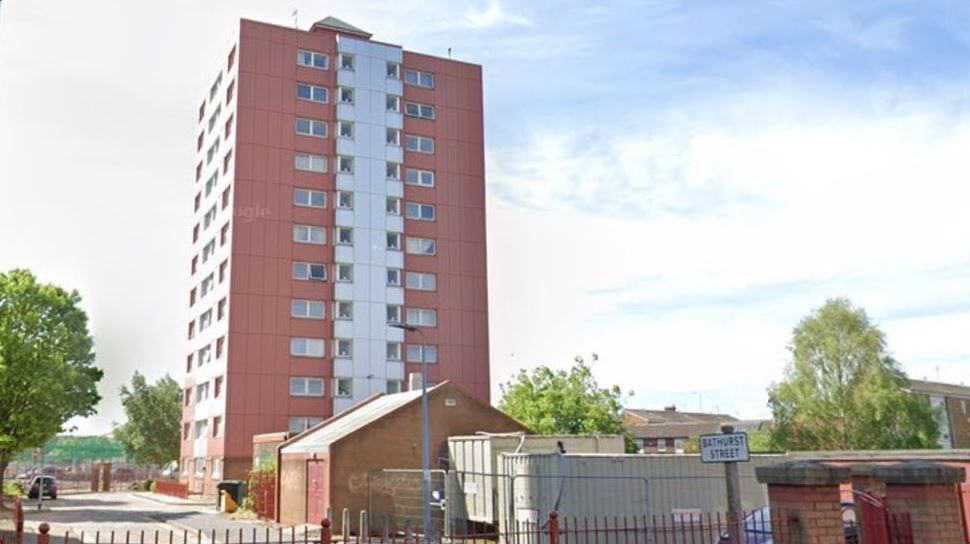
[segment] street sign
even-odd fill
[[[699,438],[701,455],[702,463],[723,463],[746,462],[750,460],[747,436],[743,431],[735,433],[701,435]]]

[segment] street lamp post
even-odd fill
[[[430,445],[429,408],[427,390],[428,376],[427,378],[426,339],[425,333],[416,326],[405,323],[390,323],[391,327],[419,333],[421,337],[421,370],[422,380],[421,384],[422,390],[422,434],[423,468],[422,491],[423,502],[422,506],[424,539],[427,544],[431,544],[431,517],[430,506],[431,494]]]

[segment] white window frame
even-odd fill
[[[316,338],[292,337],[290,340],[290,355],[296,357],[321,358],[325,358],[325,340]]]
[[[319,263],[315,263],[300,261],[293,261],[291,269],[291,276],[293,280],[308,281],[326,281],[327,277],[325,264]],[[317,267],[322,270],[322,277],[315,277],[312,271]]]
[[[353,339],[345,338],[336,338],[333,342],[333,347],[334,351],[333,356],[335,358],[353,358]]]
[[[291,299],[291,317],[301,319],[315,319],[320,320],[325,319],[326,315],[324,301],[301,299]],[[315,313],[313,309],[320,309]]]
[[[418,255],[425,255],[432,256],[437,255],[437,244],[435,239],[408,236],[406,239],[406,245],[405,249],[407,254]],[[421,246],[427,246],[430,242],[430,246],[426,247],[431,251],[421,250]]]
[[[428,357],[425,362],[429,364],[436,364],[438,361],[438,351],[437,346],[429,345],[425,346],[420,344],[407,344],[406,362],[413,363],[421,363],[422,352],[426,353]]]
[[[416,135],[405,135],[405,149],[409,151],[426,154],[434,154],[435,150],[435,141],[433,138]]]
[[[400,129],[392,128],[386,128],[386,144],[392,146],[396,147],[400,147],[401,143],[401,136],[402,132]]]
[[[318,173],[327,173],[327,159],[323,156],[306,153],[294,153],[294,168],[299,171],[302,171]],[[305,164],[300,163],[305,160]]]
[[[300,49],[298,50],[297,61],[298,66],[300,66],[322,70],[329,70],[329,55],[324,53]],[[323,60],[322,65],[317,64],[318,58]],[[309,59],[309,63],[303,61]]]
[[[340,86],[338,88],[338,100],[340,104],[353,105],[355,102],[354,90],[352,87]]]
[[[205,187],[205,196],[208,197],[211,193],[213,189],[217,186],[218,182],[219,170],[217,169],[210,177],[206,182]]]
[[[353,282],[353,264],[347,263],[335,263],[334,281],[339,282],[348,283]]]
[[[386,319],[387,323],[402,323],[402,315],[403,311],[402,306],[393,304],[387,304],[386,307]]]
[[[353,378],[347,378],[335,377],[333,391],[335,397],[340,397],[344,398],[353,396]]]
[[[349,246],[353,246],[353,228],[349,227],[336,227],[335,231],[334,244],[336,245]],[[342,235],[344,233],[349,233],[349,241],[344,241]]]
[[[336,171],[341,174],[345,174],[352,175],[354,172],[354,159],[352,156],[348,156],[338,155],[336,158],[337,166]]]
[[[436,274],[432,273],[412,272],[406,272],[405,285],[407,289],[426,291],[436,291],[437,287],[437,281]]]
[[[427,187],[435,187],[435,172],[433,171],[407,168],[405,174],[405,184]],[[430,183],[426,182],[430,178]]]
[[[213,238],[203,247],[202,256],[202,263],[206,263],[215,253],[216,249],[215,238]]]
[[[388,286],[398,286],[398,287],[402,285],[402,270],[394,268],[388,268],[387,271],[387,278],[386,276]],[[392,281],[392,278],[396,278],[396,281]]]
[[[435,110],[433,105],[430,105],[412,102],[405,102],[404,114],[408,116],[422,119],[433,120],[436,118]]]
[[[434,205],[430,204],[414,202],[407,202],[405,206],[405,217],[408,219],[424,221],[436,221],[436,208]],[[426,212],[430,211],[430,217],[426,217]]]
[[[403,392],[403,382],[400,380],[387,380],[386,387],[386,394],[395,394]]]
[[[437,327],[437,313],[435,309],[417,308],[407,308],[406,314],[407,316],[407,323],[412,326],[433,327]]]
[[[401,216],[401,209],[402,199],[398,197],[387,196],[386,199],[386,203],[385,210],[388,215]]]
[[[323,191],[299,188],[294,188],[294,206],[322,209],[326,208],[327,193]],[[314,197],[319,197],[322,196],[323,200],[322,205],[317,205],[313,203]],[[301,201],[300,195],[305,193],[305,201]]]
[[[290,377],[289,384],[289,395],[299,397],[321,397],[325,396],[325,380],[322,378],[306,377]],[[319,384],[319,393],[315,392],[311,392],[310,383]]]
[[[205,214],[203,220],[203,230],[207,229],[215,220],[217,216],[218,210],[218,204],[214,204]]]
[[[401,164],[399,163],[387,161],[386,164],[386,179],[396,181],[400,181]]]
[[[295,416],[289,418],[288,425],[288,431],[298,434],[306,431],[322,422],[324,420],[318,417],[304,416]],[[293,424],[297,422],[297,426]]]
[[[402,342],[386,342],[386,360],[394,361],[398,361],[402,360]]]
[[[325,139],[329,136],[328,123],[324,121],[307,118],[296,118],[295,123],[295,133],[301,135],[318,138]],[[301,123],[305,123],[308,127],[308,131],[301,130]],[[321,127],[322,131],[318,132]]]
[[[392,79],[400,80],[401,76],[401,64],[395,62],[387,61],[386,66],[388,67],[386,72],[387,78]]]
[[[345,301],[339,300],[334,302],[334,320],[353,320],[353,301]]]
[[[297,87],[295,93],[298,100],[322,104],[329,103],[329,89],[325,87],[322,87],[306,83],[296,82]],[[302,98],[299,93],[299,87],[307,87],[310,91],[310,98]],[[323,99],[318,99],[314,98],[318,91],[322,91],[323,95]]]
[[[397,95],[387,95],[386,102],[386,109],[388,112],[401,113],[401,97]]]
[[[337,191],[336,206],[339,209],[345,209],[350,210],[354,209],[354,196],[353,192],[347,191]],[[345,204],[349,203],[349,205]]]
[[[338,137],[346,139],[354,139],[354,123],[351,121],[342,120],[338,122]]]
[[[395,232],[387,232],[387,245],[386,249],[392,251],[402,251],[402,234]],[[396,243],[392,245],[392,239],[396,241]]]
[[[338,67],[340,70],[355,71],[355,56],[350,53],[342,52],[338,54]]]
[[[434,74],[429,72],[424,72],[416,70],[405,70],[404,77],[404,83],[410,85],[426,88],[434,88]],[[422,81],[422,76],[426,76],[424,81]]]
[[[325,227],[298,224],[293,226],[293,242],[298,243],[317,245],[325,245],[326,241],[326,231]]]

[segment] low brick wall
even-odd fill
[[[187,498],[188,494],[188,485],[175,480],[157,480],[155,483],[155,488],[154,492],[157,493],[182,498]]]

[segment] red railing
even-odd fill
[[[182,498],[188,498],[188,486],[175,480],[157,480],[155,483],[155,492],[161,494]]]

